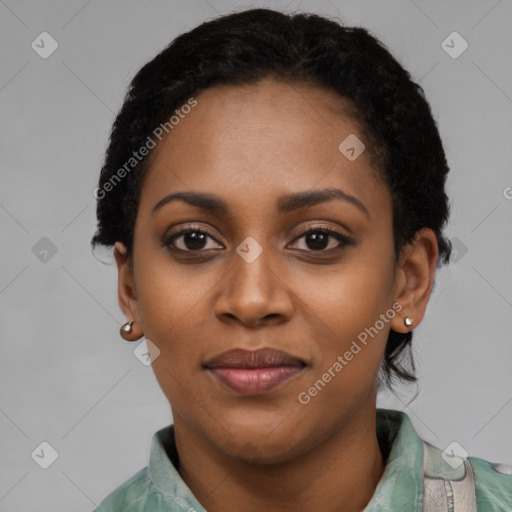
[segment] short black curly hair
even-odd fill
[[[154,58],[140,69],[131,82],[122,107],[114,122],[107,151],[96,191],[98,226],[91,245],[113,246],[116,241],[123,242],[131,258],[135,223],[142,185],[149,166],[147,157],[137,160],[128,171],[126,164],[149,139],[156,128],[167,122],[176,109],[207,88],[220,84],[233,85],[253,84],[265,78],[316,85],[335,92],[346,101],[368,140],[372,165],[388,185],[392,198],[395,257],[423,226],[435,232],[439,249],[438,266],[449,261],[452,245],[442,234],[450,212],[444,183],[449,169],[438,130],[422,88],[411,80],[410,74],[400,65],[381,42],[362,27],[346,27],[336,21],[311,13],[288,14],[268,9],[251,9],[218,17],[180,35]],[[381,371],[389,388],[397,380],[417,381],[411,348],[412,332],[404,334],[390,330]]]

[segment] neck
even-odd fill
[[[241,508],[246,512],[258,512],[262,510],[297,511],[295,510],[334,512],[341,510],[348,512],[363,510],[371,499],[385,467],[376,434],[375,406],[359,413],[346,425],[341,427],[320,445],[297,457],[277,464],[256,464],[238,460],[221,452],[204,438],[187,426],[177,414],[174,418],[176,444],[180,459],[179,473],[183,480],[208,512],[239,512]]]

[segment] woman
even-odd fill
[[[411,349],[412,331],[423,319],[438,267],[450,260],[450,242],[442,235],[449,208],[444,188],[448,167],[438,130],[422,91],[379,41],[362,28],[348,28],[316,15],[289,15],[261,8],[219,17],[180,36],[137,73],[114,125],[97,191],[98,230],[91,242],[113,248],[118,270],[119,304],[127,318],[120,335],[130,342],[145,337],[155,375],[172,408],[173,424],[154,434],[149,464],[100,503],[99,511],[329,511],[512,510],[512,478],[510,468],[440,450],[421,440],[404,412],[376,409],[377,390],[398,380],[415,381]]]

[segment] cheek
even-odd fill
[[[208,293],[215,284],[214,274],[205,270],[200,270],[192,265],[180,266],[170,261],[170,257],[164,253],[146,257],[141,260],[136,278],[138,295],[138,307],[145,334],[149,337],[151,336],[163,343],[170,339],[176,339],[176,335],[192,322],[197,321],[202,304]]]
[[[339,334],[341,338],[346,340],[374,324],[385,311],[391,307],[392,297],[392,281],[390,277],[391,266],[386,266],[380,261],[375,261],[343,266],[337,271],[320,279],[316,276],[304,276],[302,280],[302,298],[312,313],[325,323],[335,334]]]
[[[325,416],[326,409],[332,411],[329,421],[335,424],[365,401],[375,390],[376,380],[381,364],[390,328],[390,320],[395,316],[395,311],[392,307],[389,274],[378,266],[366,266],[365,270],[340,272],[336,279],[327,280],[318,288],[316,293],[309,294],[310,316],[317,326],[315,332],[316,354],[315,364],[309,377],[296,399],[310,416]]]
[[[194,331],[195,308],[200,306],[199,300],[204,293],[199,293],[190,282],[186,286],[183,279],[174,274],[168,266],[150,265],[139,277],[141,283],[138,287],[139,311],[145,338],[149,339],[157,348],[158,355],[152,362],[153,371],[161,389],[170,403],[179,411],[187,411],[195,394],[194,385],[194,377],[200,366],[197,355],[198,333]]]
[[[310,401],[306,406],[311,412],[334,406],[341,407],[340,411],[363,402],[368,393],[373,392],[387,341],[391,320],[394,316],[392,288],[392,257],[387,264],[376,258],[363,258],[362,255],[353,259],[353,264],[341,268],[335,273],[312,286],[306,285],[311,322],[315,322],[316,354],[316,365],[304,390],[303,401]]]

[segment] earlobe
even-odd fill
[[[422,321],[426,310],[433,284],[438,256],[438,246],[435,234],[430,228],[424,228],[417,232],[414,240],[401,250],[398,266],[396,282],[396,300],[402,305],[400,316],[396,316],[391,323],[391,329],[397,332],[404,333],[408,332]]]

